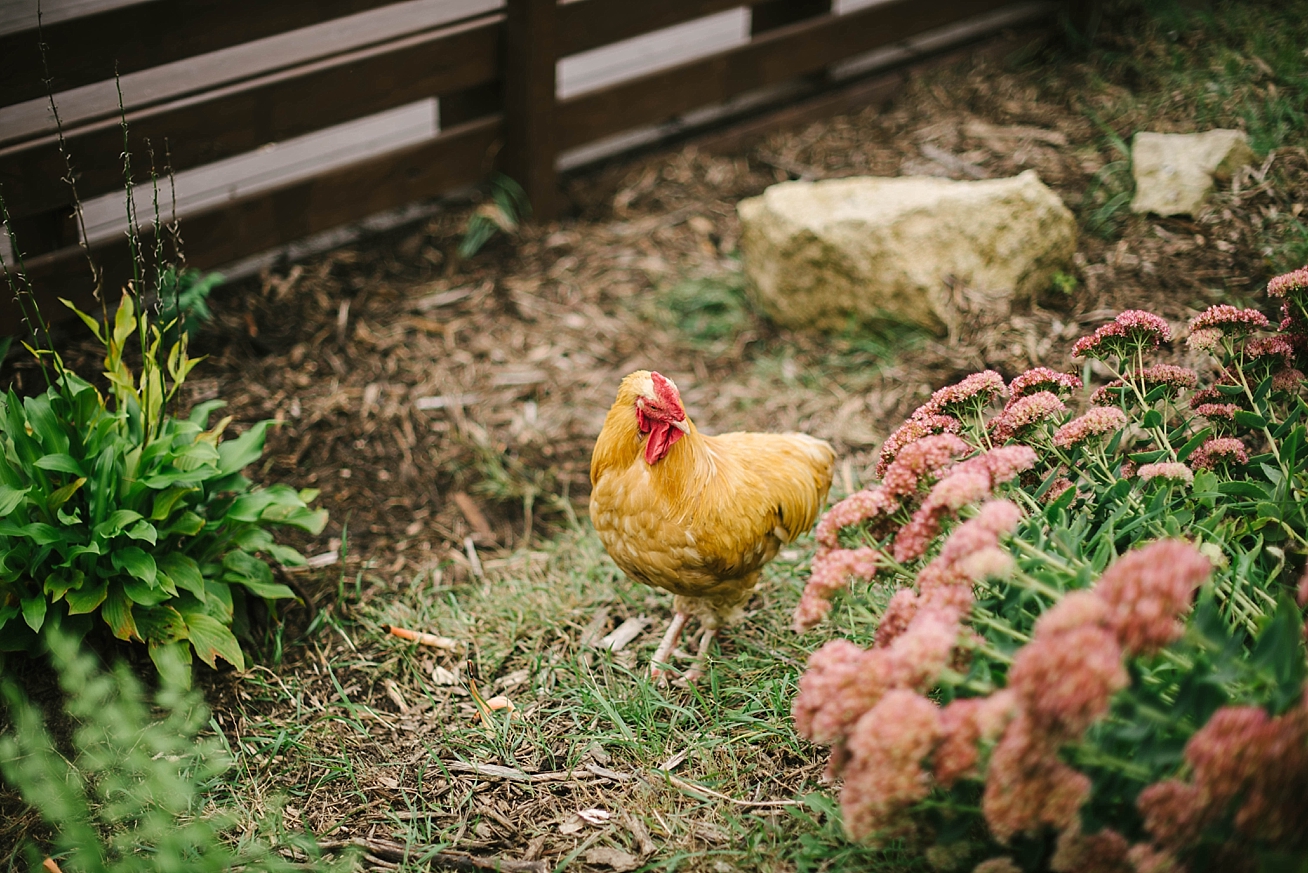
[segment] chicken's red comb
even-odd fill
[[[651,376],[656,398],[660,405],[665,405],[675,409],[683,409],[678,392],[672,382],[658,372],[652,372]]]

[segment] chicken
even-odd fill
[[[717,436],[702,435],[687,416],[676,386],[660,373],[641,370],[624,378],[595,445],[591,465],[590,519],[610,556],[629,578],[673,592],[675,614],[651,664],[651,677],[660,680],[689,617],[697,617],[702,628],[696,660],[684,679],[692,681],[702,674],[705,657],[719,628],[739,621],[765,564],[776,556],[780,548],[810,530],[823,506],[832,480],[834,453],[829,443],[801,434],[730,433]]]

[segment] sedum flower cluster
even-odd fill
[[[885,441],[875,472],[880,481],[839,501],[818,523],[818,554],[794,617],[797,632],[829,619],[833,603],[850,586],[879,605],[875,626],[849,628],[865,642],[836,639],[812,654],[792,710],[800,735],[832,748],[828,776],[839,779],[844,828],[851,838],[878,844],[893,837],[918,842],[937,869],[989,871],[1182,871],[1253,869],[1308,862],[1308,707],[1304,609],[1308,602],[1308,417],[1303,369],[1308,362],[1308,273],[1308,268],[1272,280],[1268,291],[1283,309],[1277,326],[1258,310],[1214,305],[1179,331],[1188,366],[1150,360],[1174,339],[1174,327],[1153,312],[1128,311],[1074,343],[1072,357],[1101,361],[1112,377],[1098,387],[1044,367],[1005,381],[987,370],[939,390]]]

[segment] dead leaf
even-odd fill
[[[610,847],[596,847],[587,851],[583,856],[586,863],[598,866],[606,866],[618,871],[630,871],[641,865],[641,861],[637,857],[618,849]]]
[[[602,824],[608,822],[612,817],[612,813],[602,809],[596,808],[589,808],[578,811],[577,815],[590,824]]]

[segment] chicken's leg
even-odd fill
[[[709,627],[704,629],[700,639],[697,653],[693,665],[683,676],[683,681],[688,684],[696,681],[704,674],[704,667],[710,646],[717,633],[717,627]]]
[[[687,613],[677,611],[674,616],[668,628],[651,661],[650,670],[651,679],[658,680],[663,678],[666,669],[670,664],[670,656],[678,641],[689,617]]]

